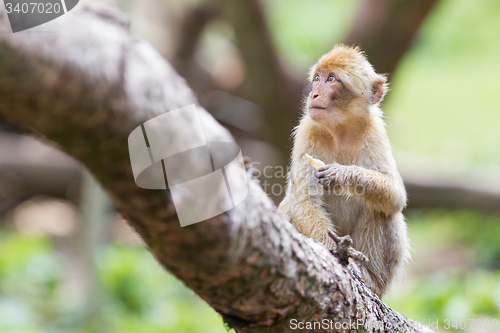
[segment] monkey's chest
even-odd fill
[[[325,207],[337,231],[340,236],[355,234],[359,226],[366,218],[366,210],[365,203],[354,197],[347,198],[345,195],[329,194],[324,193]]]

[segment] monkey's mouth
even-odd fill
[[[308,111],[310,119],[317,121],[323,119],[328,116],[329,112],[330,113],[328,108],[321,106],[315,105],[311,105]]]
[[[309,109],[309,111],[311,114],[320,115],[328,113],[328,108],[320,106],[311,106]]]

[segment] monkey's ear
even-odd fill
[[[377,79],[374,83],[373,82],[371,95],[369,101],[371,104],[375,104],[381,101],[385,95],[387,90],[386,83],[386,79],[387,78],[383,77],[381,79]]]

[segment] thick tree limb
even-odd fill
[[[183,19],[181,27],[179,30],[178,42],[175,51],[171,60],[172,64],[181,75],[188,80],[193,90],[199,93],[205,93],[215,89],[219,89],[208,73],[197,64],[194,58],[197,45],[205,27],[208,22],[213,19],[217,11],[217,5],[211,2],[205,2],[190,9]]]
[[[291,143],[289,134],[294,126],[296,126],[300,112],[302,93],[306,80],[301,80],[299,75],[286,66],[279,57],[275,49],[262,8],[258,0],[242,0],[238,1],[220,0],[222,14],[225,19],[229,21],[234,28],[239,49],[248,68],[247,75],[243,87],[234,93],[257,104],[265,110],[266,122],[269,126],[268,130],[269,134],[268,138],[283,152],[282,160],[286,161]]]
[[[352,29],[345,40],[345,43],[349,45],[353,44],[361,47],[369,57],[370,61],[378,72],[383,73],[393,73],[400,60],[410,46],[414,36],[429,12],[438,0],[365,0],[359,11],[354,21]]]
[[[214,14],[214,5],[211,3],[203,3],[190,9],[184,18],[180,32],[179,42],[173,56],[172,63],[178,70],[184,67],[193,61],[196,45],[206,23],[212,19]]]
[[[388,308],[352,273],[353,263],[343,266],[321,245],[305,237],[278,215],[274,206],[255,181],[250,181],[250,196],[233,210],[202,222],[181,229],[168,191],[143,190],[134,183],[126,141],[130,132],[145,121],[171,110],[198,102],[182,78],[148,44],[131,39],[127,32],[108,15],[97,15],[93,11],[72,12],[39,28],[53,33],[4,34],[0,36],[0,114],[8,121],[27,131],[32,131],[54,142],[86,165],[107,191],[118,208],[140,234],[160,263],[210,304],[239,332],[290,332],[290,320],[317,321],[324,319],[345,323],[361,321],[366,332],[429,332],[426,328]],[[201,112],[201,121],[208,141],[231,141],[230,134],[205,112]],[[163,129],[172,138],[168,143],[173,145],[187,139],[185,130],[191,123],[180,117]],[[5,12],[0,12],[0,30],[7,30]]]

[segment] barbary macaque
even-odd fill
[[[354,249],[362,252],[370,260],[360,267],[366,282],[379,297],[383,296],[392,280],[403,270],[404,263],[409,259],[409,242],[404,218],[402,211],[406,204],[406,192],[394,158],[379,105],[387,91],[386,77],[377,73],[359,48],[338,45],[320,58],[310,71],[310,92],[305,101],[304,114],[294,132],[294,142],[286,195],[278,208],[283,217],[291,222],[301,233],[322,243],[332,250],[336,244],[328,234],[329,230],[338,236],[351,235]],[[306,154],[327,164],[315,170],[308,160]]]

